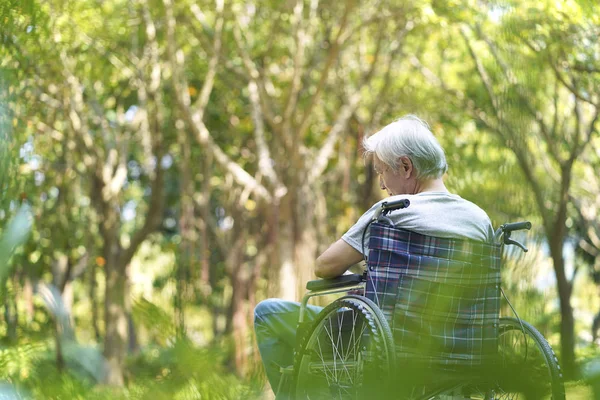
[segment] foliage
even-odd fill
[[[112,389],[95,386],[92,380],[86,379],[73,370],[65,373],[58,371],[53,363],[51,348],[45,343],[25,343],[1,352],[0,357],[3,372],[1,378],[12,382],[22,398],[49,399],[121,399],[126,400],[154,398],[159,399],[247,399],[258,398],[262,388],[258,382],[244,381],[223,370],[222,366],[224,354],[220,349],[199,349],[187,342],[179,342],[170,347],[150,347],[128,361],[128,370],[133,378],[129,384],[127,390],[118,392]]]
[[[297,297],[312,274],[313,259],[381,196],[371,167],[361,156],[361,139],[402,114],[415,113],[427,119],[446,151],[450,167],[446,186],[485,209],[495,225],[527,218],[535,228],[521,239],[532,249],[526,256],[511,252],[506,259],[502,285],[519,314],[541,330],[555,346],[561,341],[561,320],[569,311],[555,287],[567,288],[575,312],[573,347],[582,363],[598,355],[587,332],[600,303],[592,277],[600,270],[599,192],[600,140],[597,123],[600,87],[597,7],[590,1],[453,0],[449,1],[267,1],[149,0],[5,1],[0,3],[0,261],[5,325],[0,358],[2,377],[33,398],[260,398],[263,383],[251,330],[252,308],[262,298],[275,295]],[[111,383],[126,385],[122,390],[96,385],[102,350],[116,372]],[[60,311],[41,301],[44,286],[50,290]],[[60,321],[73,327],[73,337],[66,339]]]

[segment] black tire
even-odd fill
[[[395,362],[394,348],[391,330],[381,310],[370,300],[362,296],[348,295],[336,300],[321,311],[300,342],[295,361],[294,398],[298,400],[335,399],[362,399],[368,396],[370,399],[380,398],[376,395],[385,389],[383,382],[391,382],[391,376]]]
[[[514,368],[515,364],[523,366],[525,389],[533,393],[528,397],[549,398],[556,400],[566,400],[565,391],[562,372],[556,356],[550,345],[541,333],[529,323],[512,318],[501,318],[499,326],[499,354],[504,366],[510,369]],[[518,365],[516,370],[509,371],[508,377],[518,375],[520,369]],[[522,362],[517,358],[520,354],[523,358]],[[527,350],[527,360],[523,353]],[[500,397],[504,398],[515,398],[513,397]],[[528,344],[526,349],[524,343]]]
[[[492,399],[496,400],[507,399],[520,399],[533,400],[542,399],[565,400],[566,396],[561,369],[556,355],[542,334],[529,323],[512,318],[500,318],[498,333],[498,361],[488,372],[485,385],[468,385],[463,388],[464,394],[472,399]]]

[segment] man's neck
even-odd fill
[[[448,192],[447,188],[446,188],[442,178],[435,179],[431,179],[419,181],[416,183],[414,194],[426,192]]]

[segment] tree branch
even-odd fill
[[[247,72],[248,80],[254,80],[258,87],[258,91],[262,113],[270,127],[276,132],[280,132],[279,125],[275,122],[276,114],[271,103],[270,98],[266,89],[263,76],[251,58],[246,48],[247,44],[242,33],[240,23],[235,23],[233,30],[236,46],[241,56],[245,68]]]
[[[320,79],[316,86],[316,90],[309,102],[309,104],[304,113],[297,132],[297,138],[301,139],[304,138],[310,125],[310,118],[312,117],[314,108],[320,99],[326,81],[330,70],[338,56],[341,46],[346,38],[344,38],[344,33],[347,27],[349,14],[352,8],[351,1],[346,1],[346,6],[340,22],[340,25],[336,36],[331,46],[324,66],[321,72]]]
[[[346,128],[348,121],[356,110],[361,99],[361,92],[363,88],[369,81],[377,67],[385,30],[382,26],[378,36],[374,55],[374,59],[368,70],[364,72],[354,93],[350,96],[347,104],[343,106],[333,126],[313,163],[312,167],[308,173],[307,181],[310,186],[321,176],[327,165],[333,153],[334,148],[340,134]],[[387,66],[388,72],[397,52],[392,50]]]
[[[145,102],[146,113],[145,113],[147,132],[150,141],[151,151],[151,156],[155,161],[153,172],[151,177],[149,206],[142,227],[133,234],[129,247],[123,249],[119,265],[124,266],[128,264],[143,241],[161,225],[165,201],[164,190],[164,170],[161,164],[164,153],[161,130],[163,122],[161,82],[162,72],[158,51],[158,44],[156,38],[156,30],[146,0],[142,0],[143,16],[146,25],[147,47],[145,51],[149,56],[151,69],[147,78],[149,82],[143,82],[138,89],[146,97],[146,91],[149,102]],[[121,164],[126,174],[126,160],[122,159]]]
[[[596,223],[596,216],[594,212],[591,216],[584,214],[584,205],[580,199],[570,194],[570,200],[574,206],[579,218],[580,222],[583,226],[583,230],[582,230],[585,234],[585,238],[589,244],[590,248],[593,245],[594,251],[600,253],[600,231]],[[591,207],[591,208],[595,210],[595,207]],[[591,250],[587,251],[590,252]]]
[[[223,14],[224,8],[224,0],[217,0],[217,5],[216,9],[217,15],[215,25],[213,45],[213,53],[210,59],[207,72],[204,79],[204,83],[199,96],[192,108],[196,110],[199,114],[199,118],[203,120],[203,114],[206,108],[211,93],[213,88],[216,71],[220,56],[222,44],[222,34],[224,23],[224,18]]]
[[[354,112],[361,98],[360,91],[356,91],[349,99],[347,104],[344,105],[340,111],[337,118],[324,143],[314,161],[313,165],[308,174],[307,181],[309,185],[312,185],[323,173],[332,154],[339,135],[345,128],[349,119]]]
[[[167,28],[167,49],[169,56],[170,64],[172,71],[172,81],[175,92],[176,101],[188,126],[192,131],[198,143],[206,147],[213,155],[215,159],[224,169],[230,173],[237,183],[252,190],[256,194],[267,201],[271,201],[271,195],[268,190],[236,163],[231,160],[213,140],[208,129],[205,125],[198,110],[192,112],[190,108],[190,97],[187,89],[188,85],[185,77],[181,70],[184,63],[184,55],[182,51],[177,49],[175,38],[175,28],[176,22],[173,13],[173,7],[172,0],[163,0],[165,7],[165,12]]]
[[[556,77],[574,96],[583,101],[597,107],[600,105],[593,102],[592,99],[586,96],[579,92],[573,83],[568,82],[562,74],[555,63],[551,55],[548,53],[547,57],[549,65],[550,65]],[[540,51],[536,45],[525,39],[523,39],[523,43],[529,48],[536,53],[540,53]]]
[[[557,78],[556,78],[554,82],[554,93],[553,100],[554,112],[551,133],[552,137],[556,137],[557,133],[558,122],[559,108],[558,103],[559,105],[559,99],[560,95],[559,88],[559,82]]]
[[[89,167],[101,156],[94,144],[94,142],[86,122],[82,116],[84,112],[83,92],[82,85],[74,74],[69,70],[67,54],[61,51],[60,58],[63,64],[63,70],[69,89],[70,95],[65,108],[68,109],[68,113],[70,124],[75,134],[75,141],[79,146],[84,155],[83,160],[84,164]]]
[[[467,47],[467,49],[472,59],[475,64],[478,74],[485,88],[493,110],[496,117],[500,125],[503,120],[499,106],[498,101],[494,93],[492,81],[491,80],[479,58],[475,52],[467,35],[466,29],[463,25],[460,30],[461,35],[463,38]]]
[[[293,58],[293,70],[292,79],[285,104],[283,115],[283,122],[284,126],[290,125],[290,119],[296,106],[300,89],[301,78],[303,73],[304,68],[303,64],[304,60],[305,46],[308,39],[302,25],[303,19],[304,0],[297,0],[294,10],[294,33],[296,48]]]
[[[587,129],[584,133],[584,137],[583,140],[576,149],[574,149],[571,156],[573,160],[577,159],[583,152],[586,147],[588,146],[591,141],[592,135],[596,130],[596,125],[599,119],[600,113],[600,107],[596,107],[592,118],[589,124]]]
[[[64,134],[61,132],[41,121],[36,122],[36,128],[40,131],[45,133],[46,134],[50,135],[50,137],[58,142],[62,142],[64,139]]]
[[[134,55],[129,55],[128,63],[124,62],[117,56],[118,52],[118,45],[114,48],[108,48],[99,41],[99,40],[91,38],[79,29],[78,31],[82,42],[95,49],[111,63],[117,70],[121,71],[126,78],[133,78],[136,74],[134,68],[135,66],[140,64],[140,60]]]
[[[419,69],[423,76],[435,85],[441,88],[447,93],[462,102],[461,106],[464,106],[471,114],[475,118],[484,124],[490,131],[495,133],[508,144],[510,143],[503,129],[501,122],[495,123],[489,119],[485,111],[476,105],[473,100],[460,91],[450,87],[441,79],[430,70],[423,66],[419,60],[414,55],[409,59],[413,65]],[[513,143],[510,148],[514,153],[523,173],[530,184],[534,193],[535,200],[544,222],[545,228],[547,231],[551,230],[550,221],[550,216],[545,206],[543,193],[541,187],[533,175],[533,172],[525,156],[523,147],[517,146]],[[472,57],[475,53],[470,53]],[[504,128],[508,128],[505,124]],[[509,129],[509,132],[513,132]]]
[[[576,64],[570,67],[572,68],[572,69],[580,72],[589,73],[600,73],[600,68],[583,65]]]
[[[248,86],[252,112],[252,116],[255,128],[254,131],[255,140],[258,151],[258,156],[259,160],[258,165],[260,172],[268,179],[275,189],[274,192],[276,198],[279,198],[283,196],[287,193],[287,189],[280,181],[272,165],[272,161],[268,147],[265,141],[263,118],[259,102],[258,88],[255,81],[251,80]]]
[[[515,85],[516,91],[521,101],[525,104],[527,109],[538,125],[548,147],[548,149],[551,155],[557,162],[561,162],[560,156],[556,146],[554,138],[551,135],[542,115],[533,105],[530,100],[530,96],[525,93],[523,87],[518,81],[517,77],[500,55],[495,45],[494,44],[481,29],[481,27],[477,24],[474,29],[482,40],[485,42],[494,59],[500,67],[509,85]]]

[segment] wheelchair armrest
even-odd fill
[[[363,274],[352,274],[350,275],[343,275],[335,278],[329,279],[322,279],[314,280],[307,282],[306,289],[312,291],[342,288],[346,286],[352,286],[361,283],[363,280]]]

